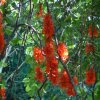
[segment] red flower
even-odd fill
[[[76,94],[75,90],[73,89],[75,88],[69,88],[66,90],[66,94],[69,96],[75,96]]]
[[[85,83],[88,85],[93,85],[95,83],[96,79],[96,73],[94,69],[94,67],[93,65],[90,69],[90,71],[89,69],[86,73],[86,78]]]
[[[1,35],[3,31],[3,27],[1,23],[0,25],[0,33]]]
[[[2,11],[0,9],[0,27],[2,24],[2,18],[3,20],[2,15]]]
[[[2,87],[0,90],[0,95],[2,96],[2,100],[6,100],[6,89]]]
[[[4,48],[5,43],[4,38],[3,30],[2,21],[2,12],[0,10],[0,52],[1,54]],[[2,2],[2,1],[1,0],[1,2]]]
[[[44,48],[43,51],[44,49],[44,54],[45,54],[47,58],[53,55],[54,55],[54,44],[52,38],[48,38],[47,40],[46,38],[46,43]]]
[[[87,41],[85,49],[86,54],[87,54],[94,51],[95,49],[94,45],[92,43],[88,43]]]
[[[50,73],[48,76],[49,79],[52,83],[54,85],[58,84],[58,69],[54,70],[56,69],[52,69],[51,68]]]
[[[39,3],[39,13],[38,11],[36,15],[38,16],[36,17],[41,17],[43,14],[43,10],[42,5],[43,4]]]
[[[4,48],[5,43],[4,38],[4,34],[2,33],[0,33],[0,52],[1,54]]]
[[[0,90],[0,94],[2,97],[5,96],[6,89],[5,88],[1,88]]]
[[[91,37],[98,37],[98,32],[96,27],[95,26],[93,27],[91,23],[88,28],[88,31],[89,37],[93,38]]]
[[[40,48],[36,47],[34,47],[33,50],[33,55],[37,63],[41,64],[43,62],[44,58],[42,54],[42,50]]]
[[[64,69],[61,73],[61,76],[59,78],[59,85],[61,88],[65,88],[64,89],[69,87],[71,83],[68,75]]]
[[[46,67],[45,71],[49,76],[51,68],[50,67],[49,62],[46,62]]]
[[[77,76],[75,76],[73,77],[74,85],[78,85],[78,80]]]
[[[94,36],[97,37],[98,37],[98,32],[96,27],[94,27]]]
[[[70,79],[68,75],[64,69],[61,74],[61,77],[59,79],[59,84],[61,88],[66,89],[67,89],[66,92],[67,95],[70,96],[75,96],[76,94],[76,93]]]
[[[63,62],[65,62],[68,58],[68,51],[66,45],[63,43],[59,43],[58,46],[57,51]]]
[[[49,62],[51,68],[53,68],[53,69],[58,67],[58,62],[54,55],[52,55],[49,59],[47,58],[48,63]]]
[[[43,82],[44,80],[43,72],[42,71],[40,67],[38,65],[35,69],[35,74],[36,72],[35,77],[35,79],[40,82]]]
[[[48,78],[52,83],[53,85],[54,83],[54,85],[58,83],[58,62],[55,57],[55,56],[52,55],[51,57],[47,58],[46,65],[46,72],[45,70],[46,74],[47,72]]]
[[[46,62],[46,68],[45,72],[48,74],[49,74],[54,71],[57,71],[58,73],[58,63],[59,62],[55,61],[51,60],[53,61],[49,60],[47,61]],[[51,62],[50,63],[50,61],[51,61]]]
[[[51,13],[46,13],[48,14],[44,15],[43,24],[43,34],[45,34],[47,38],[49,37],[53,37],[52,36],[54,33],[54,26],[51,15],[49,14]]]
[[[1,5],[4,5],[6,1],[5,0],[1,0]]]

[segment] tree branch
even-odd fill
[[[47,76],[44,81],[38,90],[38,95],[40,100],[42,100],[40,93],[47,80]]]

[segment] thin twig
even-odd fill
[[[41,95],[40,94],[41,90],[45,84],[47,80],[47,79],[46,77],[43,83],[38,90],[38,95],[40,100],[42,100]]]
[[[21,65],[16,68],[17,69],[13,71],[11,75],[7,78],[6,83],[7,83],[9,79],[13,79],[13,78],[16,73],[25,63],[25,61],[23,61]]]

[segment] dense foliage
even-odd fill
[[[0,3],[0,100],[99,100],[100,96],[99,97],[100,91],[100,59],[100,29],[100,1],[98,0],[1,0]]]

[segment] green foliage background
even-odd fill
[[[87,41],[91,42],[91,40],[88,36],[88,32],[87,31],[89,24],[93,23],[98,29],[98,33],[100,34],[100,1],[98,0],[48,0],[49,8],[54,22],[55,28],[55,36],[58,40],[63,42],[67,45],[69,52],[71,60],[67,64],[71,74],[71,76],[78,75],[79,80],[80,84],[76,87],[77,93],[78,91],[78,96],[74,97],[68,97],[63,90],[62,90],[57,86],[53,86],[48,80],[41,91],[41,94],[42,100],[92,100],[92,94],[94,90],[94,94],[95,100],[99,100],[100,96],[99,97],[100,91],[100,45],[100,35],[92,41],[95,45],[96,50],[94,55],[91,53],[90,55],[86,55],[85,52],[85,46]],[[4,6],[0,6],[1,11],[2,9],[3,15],[3,21],[5,37],[6,46],[5,47],[5,53],[4,55],[0,55],[0,66],[4,68],[1,75],[5,81],[1,83],[1,85],[5,85],[7,90],[7,100],[39,100],[38,94],[38,90],[41,86],[42,84],[37,82],[34,78],[34,73],[35,75],[34,69],[37,65],[33,57],[33,47],[38,45],[40,46],[42,40],[42,45],[44,45],[45,39],[44,40],[44,35],[42,33],[42,22],[43,22],[42,18],[36,16],[37,11],[38,13],[38,8],[39,0],[6,0],[6,4]],[[89,64],[92,65],[94,63],[97,74],[97,83],[93,86],[87,86],[84,83],[86,69]],[[47,8],[45,0],[40,0],[40,1],[43,5],[44,14],[45,13],[47,12]],[[44,71],[45,67],[44,62],[41,66]],[[62,66],[59,62],[59,70],[61,70]],[[7,51],[8,53],[7,57],[6,58]]]

